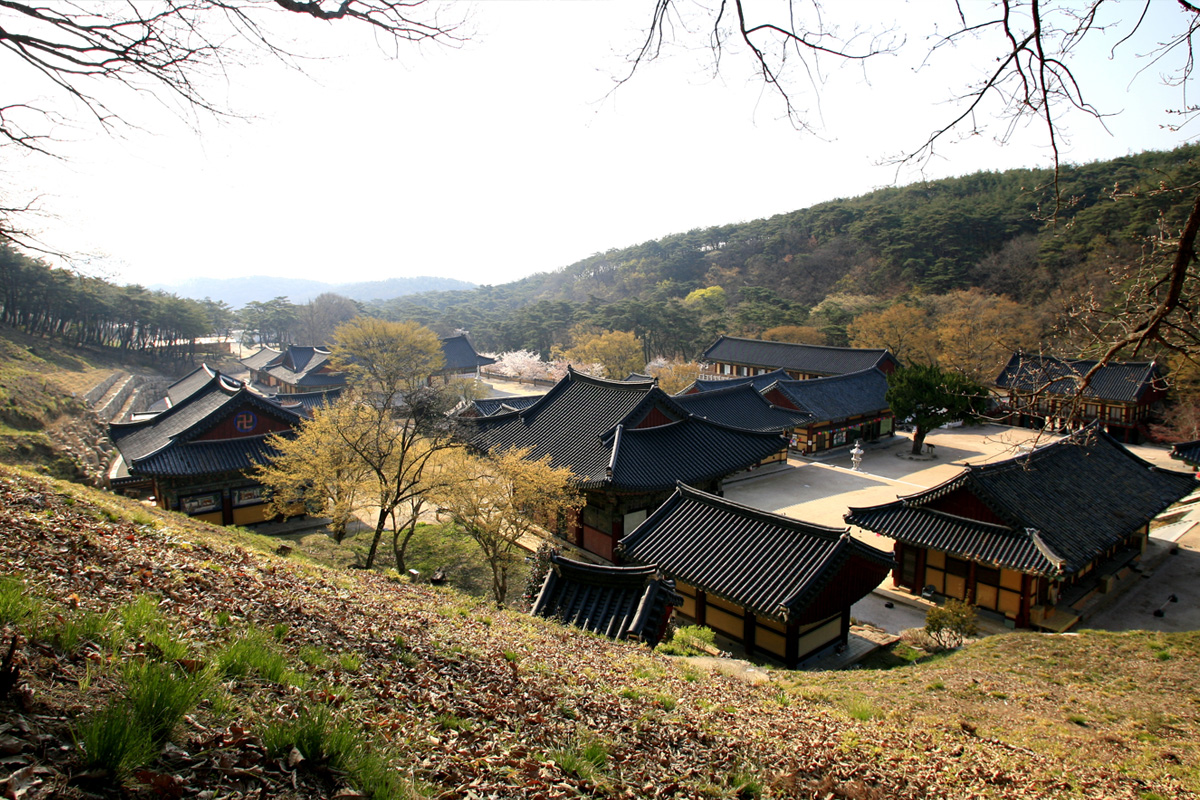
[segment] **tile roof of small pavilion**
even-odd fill
[[[313,410],[320,407],[331,404],[337,400],[342,394],[344,387],[338,386],[329,389],[307,392],[283,393],[270,395],[269,399],[288,409],[295,410],[307,416],[311,416]]]
[[[282,355],[282,351],[272,348],[264,346],[258,351],[245,358],[241,359],[241,363],[249,369],[256,370],[260,370]]]
[[[777,434],[751,431],[707,421],[688,412],[652,382],[626,382],[592,378],[568,368],[568,374],[535,403],[523,410],[466,420],[473,445],[487,451],[528,448],[531,459],[549,455],[553,466],[572,469],[578,488],[646,492],[672,489],[677,481],[695,483],[716,479],[750,466],[782,449],[786,442]]]
[[[249,407],[291,427],[298,425],[305,418],[294,410],[288,409],[250,389],[246,385],[215,372],[207,383],[178,404],[154,416],[135,422],[109,424],[109,433],[130,473],[134,475],[179,475],[212,474],[254,467],[269,449],[264,435],[217,440],[192,441],[214,428],[239,409]]]
[[[776,388],[790,401],[819,421],[833,421],[888,410],[889,406],[886,399],[888,385],[886,376],[876,367],[842,375],[808,380],[791,380],[779,381],[763,390],[764,395]]]
[[[1179,459],[1195,467],[1200,467],[1200,440],[1176,444],[1172,447],[1171,457]]]
[[[542,395],[523,395],[521,396],[513,396],[489,398],[484,398],[473,401],[472,405],[479,416],[492,416],[496,414],[522,410],[529,407],[541,399]]]
[[[530,612],[534,615],[552,618],[615,639],[635,639],[653,646],[659,642],[670,607],[682,605],[683,598],[674,591],[674,582],[662,577],[655,566],[616,567],[588,564],[551,554],[551,567]]]
[[[163,397],[156,401],[148,407],[147,412],[160,412],[179,403],[209,383],[216,372],[203,362],[199,367],[168,386]]]
[[[876,367],[887,361],[895,362],[894,358],[885,348],[871,349],[825,346],[779,342],[727,336],[722,336],[701,355],[701,360],[707,362],[722,362],[784,369],[811,374],[828,375],[838,375]]]
[[[441,338],[444,361],[442,372],[449,373],[474,372],[478,367],[485,366],[495,363],[496,359],[488,356],[479,355],[465,333]]]
[[[1062,396],[1075,394],[1084,375],[1096,365],[1096,360],[1068,360],[1049,355],[1015,352],[994,382],[998,388],[1030,392],[1040,391],[1049,395]],[[1083,392],[1083,398],[1135,403],[1149,390],[1165,389],[1164,378],[1155,361],[1144,362],[1109,362],[1098,369]]]
[[[989,464],[966,466],[963,472],[943,484],[886,504],[849,510],[846,522],[906,543],[1028,573],[1054,576],[1075,574],[1102,553],[1144,526],[1155,516],[1193,490],[1196,482],[1191,475],[1155,467],[1127,450],[1095,424],[1061,440],[1010,459]],[[996,516],[987,522],[933,507],[941,498],[960,491],[968,493]]]
[[[752,430],[781,432],[812,423],[816,419],[805,411],[799,411],[774,405],[748,383],[740,383],[726,388],[673,396],[677,403],[694,415],[723,424]]]
[[[723,378],[698,378],[690,385],[681,392],[675,396],[726,389],[731,386],[744,385],[751,385],[755,390],[760,391],[780,380],[789,380],[790,376],[785,369],[778,369],[758,375]]]
[[[747,507],[680,484],[673,495],[620,542],[618,551],[629,561],[656,565],[666,575],[776,621],[807,623],[830,617],[870,593],[885,577],[893,565],[892,555],[854,539],[846,528],[830,528]]]

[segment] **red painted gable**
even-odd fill
[[[762,395],[771,403],[779,407],[795,410],[802,410],[794,403],[780,389],[776,388]]]
[[[638,424],[634,427],[638,429],[657,427],[677,421],[666,415],[659,407],[654,407],[648,412]]]
[[[195,440],[227,440],[290,430],[290,425],[264,413],[262,409],[247,405],[235,410],[208,432],[200,436]]]
[[[925,508],[987,523],[1003,525],[1009,524],[997,515],[975,495],[965,488],[959,488],[943,496],[924,504]]]

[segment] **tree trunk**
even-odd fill
[[[494,573],[494,591],[497,608],[503,608],[507,593],[507,565],[503,563],[497,563]]]
[[[923,444],[928,432],[928,431],[919,425],[914,425],[913,442],[911,453],[913,455],[920,455]]]
[[[394,527],[393,542],[393,550],[396,570],[401,574],[405,573],[407,569],[405,557],[407,547],[415,532],[418,514],[414,513],[403,527],[398,525]],[[401,530],[408,531],[401,536]]]
[[[388,517],[389,512],[385,509],[381,508],[378,519],[377,524],[364,568],[370,570],[373,566],[377,551]]]

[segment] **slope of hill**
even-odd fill
[[[263,276],[249,276],[225,279],[198,277],[173,285],[159,284],[149,288],[170,291],[179,296],[199,300],[207,298],[223,301],[236,309],[252,301],[265,302],[279,296],[286,296],[294,304],[306,303],[322,293],[331,292],[364,302],[385,300],[421,292],[463,290],[471,289],[475,284],[451,278],[426,276],[416,277],[400,277],[375,281],[344,283],[333,283],[304,279]]]
[[[408,296],[380,303],[383,314],[469,330],[478,345],[492,351],[519,349],[549,350],[547,344],[580,321],[657,338],[654,353],[691,355],[721,332],[754,334],[778,325],[817,325],[831,334],[830,344],[844,344],[845,319],[856,314],[846,295],[865,296],[881,307],[902,296],[921,297],[969,287],[1007,296],[1035,311],[1057,297],[1084,289],[1114,263],[1137,263],[1163,231],[1174,231],[1186,217],[1194,196],[1185,189],[1200,179],[1199,146],[1189,145],[1170,152],[1148,152],[1103,162],[1063,166],[1058,175],[1045,169],[988,172],[879,190],[859,197],[839,199],[765,219],[690,231],[593,255],[568,266],[503,285]],[[693,290],[717,285],[723,290],[714,308],[683,301]]]
[[[238,530],[218,529],[95,491],[4,470],[0,478],[0,625],[9,661],[0,667],[0,739],[5,765],[0,781],[8,796],[397,797],[820,797],[824,798],[1039,797],[1196,798],[1200,707],[1194,692],[1200,636],[1147,634],[997,637],[938,662],[878,673],[862,669],[842,674],[769,673],[774,680],[757,686],[647,651],[481,604],[456,592],[397,582],[369,572],[337,572],[274,553],[274,542]],[[117,760],[111,743],[139,730],[160,732],[140,758]],[[143,702],[149,680],[177,704]],[[125,788],[114,788],[104,765],[119,765]]]

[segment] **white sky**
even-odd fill
[[[346,27],[304,21],[305,51],[332,57],[308,66],[308,77],[266,61],[232,72],[216,93],[253,119],[221,123],[201,119],[198,133],[145,98],[123,98],[117,108],[142,127],[115,138],[84,127],[69,133],[62,164],[34,158],[5,161],[2,187],[11,200],[41,195],[40,206],[56,216],[38,221],[46,244],[100,255],[88,269],[116,281],[171,285],[196,276],[290,275],[335,283],[433,274],[493,285],[566,265],[594,253],[700,227],[755,219],[890,185],[898,178],[883,158],[919,146],[930,131],[955,113],[946,100],[982,69],[977,46],[941,53],[917,73],[932,16],[953,11],[950,0],[903,3],[868,0],[830,4],[831,12],[878,23],[902,16],[907,40],[902,56],[881,56],[862,70],[828,61],[818,109],[813,92],[797,87],[821,135],[797,133],[783,118],[780,102],[757,81],[739,52],[727,54],[720,77],[712,78],[708,53],[681,51],[648,67],[612,95],[607,95],[650,15],[651,0],[502,0],[475,5],[470,25],[477,33],[460,49],[409,46],[393,61]],[[1179,21],[1174,2],[1152,3],[1152,30],[1109,63],[1105,47],[1095,47],[1081,76],[1093,102],[1106,112],[1122,112],[1102,126],[1082,117],[1070,121],[1065,161],[1082,162],[1179,145],[1186,137],[1160,129],[1180,97],[1160,88],[1158,67],[1132,82],[1129,55],[1168,34]],[[1050,164],[1038,131],[1020,131],[1007,146],[996,141],[1004,126],[994,123],[987,133],[944,145],[923,174],[928,178]],[[1141,3],[1123,3],[1117,10],[1137,14]],[[911,170],[898,175],[901,184],[921,177]]]

